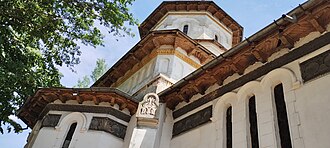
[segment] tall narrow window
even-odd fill
[[[284,85],[280,84],[274,87],[274,94],[276,109],[278,126],[279,130],[279,134],[281,146],[281,148],[292,148],[291,140],[290,135],[288,120],[285,101],[284,99],[283,86]]]
[[[252,148],[259,148],[258,133],[257,120],[256,107],[255,96],[252,96],[249,100],[249,117],[250,127],[251,143]]]
[[[77,125],[77,123],[75,123],[71,124],[71,125],[64,141],[62,148],[68,148],[72,139],[73,135]]]
[[[226,142],[227,148],[232,148],[232,108],[231,106],[227,109],[226,114]]]
[[[217,40],[218,42],[218,36],[216,34],[214,38],[216,42]]]
[[[188,25],[184,25],[183,29],[183,33],[188,34]]]

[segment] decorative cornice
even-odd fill
[[[157,49],[159,50],[154,50],[148,55],[143,59],[141,61],[137,66],[135,66],[130,70],[122,77],[119,80],[114,83],[112,87],[117,87],[119,86],[127,80],[139,70],[149,62],[155,58],[160,55],[174,55],[176,56],[188,64],[197,69],[198,68],[202,66],[198,63],[189,58],[188,56],[176,50],[172,49]]]
[[[225,26],[230,29],[233,34],[233,40],[232,44],[233,46],[239,43],[242,39],[243,27],[241,26],[232,18],[224,11],[212,1],[164,1],[148,16],[146,20],[143,21],[139,27],[140,36],[143,37],[147,35],[152,29],[159,22],[170,12],[203,12],[207,12],[218,21]]]
[[[178,46],[183,50],[189,55],[196,57],[200,61],[201,65],[203,65],[215,58],[215,55],[209,51],[204,47],[180,31],[178,30],[160,30],[151,32],[138,43],[129,51],[111,68],[99,79],[91,86],[104,87],[112,87],[117,86],[123,82],[131,75],[142,67],[146,63],[150,61],[154,57],[158,54],[155,50],[159,49],[163,45],[171,45],[175,50]],[[198,66],[183,56],[179,55],[179,53],[173,53],[179,56],[187,62],[191,64],[196,67]]]
[[[63,103],[70,100],[76,100],[80,105],[85,101],[93,101],[95,105],[99,105],[99,103],[104,102],[109,102],[111,106],[118,105],[120,110],[127,108],[130,112],[130,114],[135,114],[137,107],[138,103],[130,96],[116,89],[110,88],[98,88],[46,88],[40,89],[36,92],[34,96],[30,97],[20,109],[18,115],[28,126],[32,128],[39,119],[43,118],[42,114],[41,114],[47,105],[55,101],[55,100],[59,100]]]
[[[129,122],[131,118],[131,116],[120,111],[116,109],[115,109],[111,106],[100,106],[102,105],[97,106],[93,105],[75,104],[48,104],[44,109],[39,116],[39,119],[46,115],[50,111],[60,111],[79,112],[93,113],[106,114],[111,115],[117,118],[126,122]]]
[[[176,50],[175,49],[174,54],[175,56],[179,57],[179,58],[193,67],[197,69],[201,67],[202,66],[198,63],[194,61],[188,57],[184,54],[183,54],[180,52]]]

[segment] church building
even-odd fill
[[[138,26],[141,40],[133,47],[98,80],[89,88],[40,88],[21,107],[18,115],[32,130],[27,140],[26,148],[330,148],[330,74],[330,0],[309,0],[285,14],[267,26],[246,39],[242,40],[243,28],[213,1],[164,1]]]

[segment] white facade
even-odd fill
[[[330,104],[328,87],[330,84],[330,75],[326,75],[311,81],[303,84],[299,67],[300,63],[330,49],[330,44],[316,51],[284,66],[273,70],[264,76],[254,81],[247,83],[238,89],[226,94],[215,100],[197,108],[190,112],[174,120],[173,119],[171,110],[167,109],[163,119],[160,141],[159,147],[163,148],[192,147],[207,147],[211,148],[220,147],[225,147],[225,110],[228,106],[232,106],[233,110],[233,147],[249,147],[249,131],[247,130],[249,126],[247,107],[247,99],[254,95],[256,98],[256,108],[258,120],[259,146],[263,148],[274,147],[279,147],[276,122],[276,117],[274,114],[274,99],[272,94],[272,90],[275,85],[282,83],[284,87],[285,100],[287,108],[290,131],[293,147],[330,147],[330,143],[327,137],[330,131],[329,121],[330,117],[325,113],[330,112],[329,104]],[[44,127],[39,132],[32,147],[61,147],[64,136],[73,120],[79,124],[73,137],[72,147],[128,147],[132,138],[139,138],[137,140],[149,139],[157,134],[156,128],[151,133],[149,128],[144,128],[144,132],[150,133],[146,135],[137,135],[133,134],[133,129],[136,125],[136,121],[134,115],[129,123],[124,122],[105,114],[58,112],[49,112],[52,114],[63,114],[58,126],[54,128]],[[208,106],[213,106],[213,116],[210,122],[192,130],[183,133],[172,138],[172,124]],[[93,131],[87,130],[93,116],[105,116],[124,124],[128,126],[125,139],[120,139],[108,133],[100,131]],[[207,93],[219,87],[216,85],[207,90]],[[187,105],[187,103],[180,103],[177,109]],[[203,95],[197,95],[192,98],[197,99]],[[312,32],[313,38],[318,37]],[[56,138],[48,138],[53,136],[56,135]],[[131,147],[136,147],[131,143]],[[280,52],[287,52],[283,50]]]
[[[288,116],[292,146],[297,148],[308,147],[330,147],[330,143],[328,137],[330,130],[329,122],[330,118],[326,113],[330,111],[329,107],[330,102],[329,98],[330,94],[328,90],[330,83],[330,75],[323,76],[309,82],[303,84],[299,64],[330,49],[329,44],[316,51],[284,66],[273,70],[264,76],[254,81],[250,81],[241,87],[231,92],[225,94],[221,97],[201,106],[186,114],[174,120],[175,122],[195,113],[208,106],[213,106],[213,116],[210,122],[199,127],[172,138],[170,147],[226,147],[225,137],[226,133],[225,125],[226,109],[231,105],[233,109],[232,121],[233,127],[233,147],[250,147],[250,138],[248,116],[248,105],[247,100],[252,96],[256,96],[256,108],[258,124],[259,143],[259,147],[263,148],[274,147],[280,147],[275,107],[274,106],[274,96],[272,91],[276,85],[282,83],[284,88],[284,95]],[[303,39],[296,43],[296,48],[320,36],[318,32],[314,32]],[[217,84],[206,91],[210,92],[220,87]],[[273,55],[282,55],[288,52],[282,49],[281,53],[276,53]],[[182,103],[176,108],[178,109],[188,104]],[[202,95],[195,95],[192,100],[202,97]],[[232,78],[225,83],[229,83],[237,78]],[[327,30],[330,31],[330,24]],[[254,66],[249,67],[255,70]],[[275,59],[268,59],[271,61]]]
[[[56,111],[52,111],[48,114],[62,115],[60,121],[56,127],[43,127],[34,135],[30,135],[29,141],[35,141],[30,143],[32,145],[26,145],[27,147],[40,148],[50,147],[57,148],[62,147],[65,140],[66,134],[67,134],[72,123],[77,123],[77,126],[73,135],[70,145],[70,147],[89,147],[102,148],[106,146],[123,147],[124,143],[123,140],[108,133],[103,131],[88,130],[91,123],[92,117],[107,117],[111,119],[115,120],[125,125],[129,125],[125,122],[106,114],[96,114],[90,113],[72,112]],[[38,126],[35,128],[39,128]]]
[[[295,42],[292,49],[284,48],[273,54],[263,63],[258,62],[246,68],[242,75],[236,73],[226,78],[220,87],[218,83],[208,87],[204,94],[196,94],[188,101],[182,101],[172,110],[166,107],[166,103],[160,103],[157,94],[177,83],[197,69],[202,66],[198,58],[188,54],[178,46],[163,45],[154,50],[160,52],[124,81],[117,88],[128,94],[142,99],[135,114],[131,116],[126,108],[121,111],[119,104],[101,103],[96,105],[91,101],[80,104],[75,99],[62,104],[66,104],[79,106],[108,107],[115,110],[113,114],[101,113],[101,111],[88,112],[84,111],[79,112],[59,111],[50,110],[47,114],[60,115],[59,123],[54,127],[41,127],[42,120],[38,121],[29,137],[29,142],[26,147],[40,148],[47,147],[58,148],[62,146],[71,124],[76,122],[77,126],[75,130],[69,147],[93,147],[102,148],[106,147],[127,148],[184,148],[188,147],[195,148],[222,148],[227,147],[227,108],[232,107],[231,119],[232,147],[237,148],[252,148],[250,129],[249,99],[254,95],[255,101],[257,124],[258,142],[259,148],[281,148],[280,135],[278,121],[279,116],[277,112],[274,87],[282,83],[285,109],[291,142],[293,148],[330,147],[329,135],[330,131],[330,118],[328,114],[330,101],[330,76],[329,72],[307,81],[302,78],[301,64],[330,50],[330,43],[310,53],[271,70],[260,77],[238,86],[237,88],[201,105],[197,106],[179,115],[174,115],[174,113],[232,82],[244,77],[251,72],[297,50],[315,40],[322,37],[329,36],[330,28],[328,23],[326,30],[322,33],[315,31]],[[193,39],[213,39],[216,34],[219,38],[219,42],[226,48],[231,48],[232,32],[207,12],[177,12],[168,13],[152,30],[177,29],[183,30],[183,26],[188,25],[189,27],[187,35]],[[210,120],[184,131],[175,134],[175,125],[197,114],[207,108],[212,108]],[[92,119],[98,117],[110,120],[126,127],[124,137],[119,138],[111,130],[116,130],[111,126],[110,131],[90,130]],[[218,55],[222,53],[217,46],[208,42],[200,43],[214,54]],[[119,118],[117,112],[122,112],[122,117],[126,115],[130,117],[130,121],[124,121],[124,118]],[[148,108],[157,109],[150,112],[142,109],[146,103]],[[330,53],[324,60],[329,68]],[[151,93],[156,96],[154,101],[147,99]],[[58,99],[54,104],[61,104]],[[165,49],[172,52],[164,52]],[[107,123],[102,121],[100,125]]]

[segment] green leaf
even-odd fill
[[[96,63],[96,67],[93,70],[91,75],[90,76],[90,78],[87,75],[84,76],[82,80],[80,79],[79,78],[76,86],[73,87],[80,88],[86,88],[90,86],[91,82],[90,80],[91,77],[92,83],[93,82],[94,82],[102,76],[108,69],[108,67],[106,63],[105,59],[97,59]]]
[[[61,87],[60,80],[62,76],[56,67],[64,64],[71,69],[76,65],[80,63],[79,57],[81,53],[78,43],[80,43],[94,47],[102,45],[104,36],[100,30],[94,26],[95,22],[99,22],[110,31],[110,34],[121,36],[126,35],[132,35],[129,29],[123,26],[125,22],[132,25],[137,25],[137,21],[133,17],[128,11],[128,5],[132,4],[133,0],[97,0],[92,3],[86,0],[74,1],[55,1],[51,0],[46,2],[37,0],[4,0],[0,2],[0,103],[0,124],[9,124],[8,131],[20,132],[23,128],[8,117],[16,114],[19,107],[21,107],[26,99],[34,93],[38,87]],[[91,78],[94,82],[104,71],[97,69]],[[81,80],[84,86],[89,86],[87,78]],[[4,129],[0,125],[0,132],[3,133]]]

